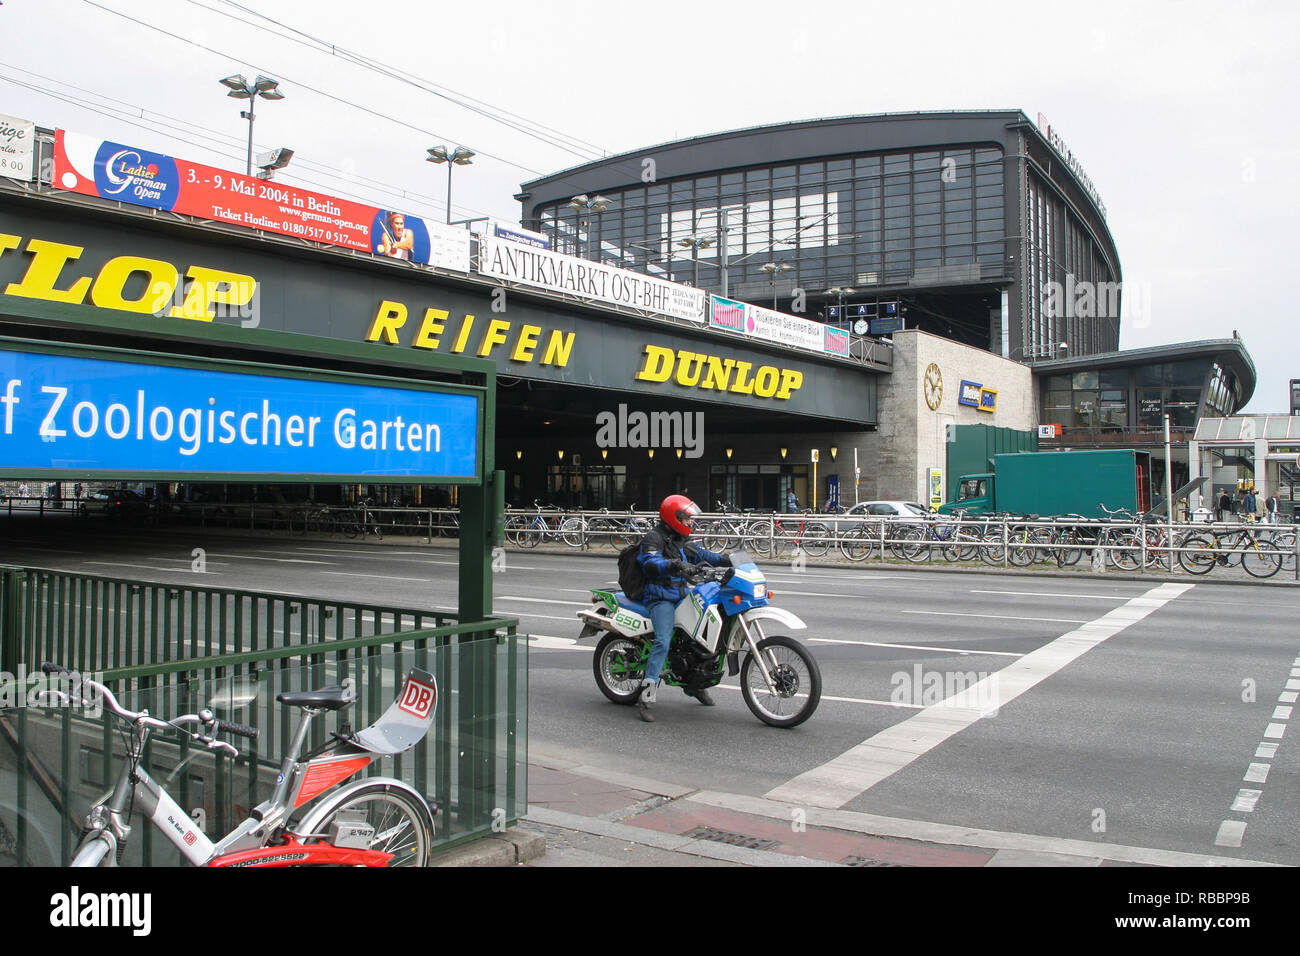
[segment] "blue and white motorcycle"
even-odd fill
[[[765,576],[744,551],[732,552],[730,568],[699,567],[688,573],[689,593],[676,609],[675,630],[661,681],[672,686],[701,690],[717,685],[725,672],[730,676],[740,675],[741,692],[747,706],[762,722],[785,729],[801,724],[815,712],[821,697],[821,675],[816,661],[799,641],[767,630],[807,628],[802,619],[770,604]],[[618,591],[592,589],[592,608],[577,612],[584,625],[579,640],[602,634],[593,657],[594,677],[603,694],[614,703],[633,704],[653,646],[654,629],[646,607]]]

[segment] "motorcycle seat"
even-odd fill
[[[621,607],[645,617],[649,617],[649,611],[645,605],[631,599],[622,591],[615,592],[615,597]]]

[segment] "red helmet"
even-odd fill
[[[692,532],[694,516],[700,514],[700,509],[693,501],[684,495],[677,494],[667,497],[661,504],[659,512],[661,519],[670,529],[683,536],[689,536]]]

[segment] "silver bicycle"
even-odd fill
[[[256,740],[257,729],[224,721],[207,709],[166,720],[124,708],[105,685],[52,664],[43,664],[43,671],[75,678],[69,689],[44,692],[59,702],[104,708],[128,729],[126,755],[115,786],[88,813],[71,866],[117,865],[132,833],[131,810],[142,812],[191,864],[202,866],[294,866],[298,865],[427,866],[434,832],[433,811],[418,790],[395,778],[367,777],[338,788],[339,784],[377,760],[410,749],[425,736],[433,720],[438,691],[432,674],[416,668],[409,671],[398,698],[373,725],[361,731],[334,734],[331,743],[304,755],[311,723],[318,714],[346,709],[354,700],[343,687],[279,694],[276,701],[302,710],[302,718],[282,763],[273,794],[223,838],[213,842],[141,763],[148,743],[154,732],[177,732],[211,751],[237,758],[238,749],[213,735],[225,733]]]

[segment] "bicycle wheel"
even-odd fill
[[[1209,573],[1216,565],[1218,557],[1214,542],[1206,536],[1193,534],[1184,541],[1177,557],[1184,570],[1191,574],[1203,575]]]
[[[800,540],[801,547],[807,554],[817,557],[824,556],[830,549],[833,539],[833,534],[826,525],[819,523],[811,523],[804,526]]]
[[[1243,534],[1239,540],[1244,549],[1241,555],[1241,563],[1246,572],[1256,578],[1267,578],[1276,574],[1281,569],[1281,556],[1271,540],[1261,541],[1257,535]]]
[[[1124,532],[1111,537],[1109,542],[1111,546],[1107,551],[1107,560],[1117,569],[1129,571],[1136,571],[1142,562],[1142,544],[1132,532]]]
[[[1084,540],[1078,531],[1070,529],[1060,533],[1056,539],[1055,558],[1059,567],[1074,566],[1079,562],[1084,552]]]
[[[361,531],[362,525],[359,516],[354,512],[350,512],[341,517],[340,529],[348,539],[356,538]]]
[[[575,549],[581,549],[586,546],[588,538],[585,518],[581,516],[571,516],[562,521],[559,530],[559,535],[564,543],[568,546]]]
[[[364,817],[364,827],[373,829],[367,848],[394,855],[390,866],[428,866],[434,826],[431,812],[426,804],[405,791],[380,783],[362,788],[343,801],[324,818],[317,830],[320,834],[328,834],[334,821],[342,814],[352,811],[348,819],[350,829],[358,829],[351,824],[359,812]]]
[[[744,533],[745,549],[759,556],[770,556],[775,550],[774,529],[771,523],[763,519],[754,519],[745,526]]]
[[[875,541],[874,537],[865,525],[861,525],[842,532],[839,538],[839,548],[844,557],[851,561],[857,562],[865,560],[872,552]]]

